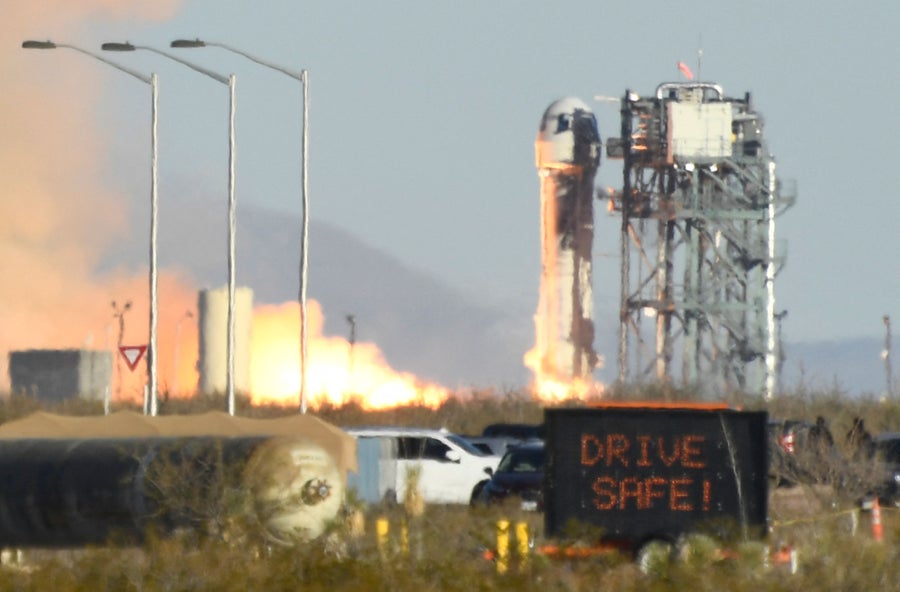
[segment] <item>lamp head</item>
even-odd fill
[[[27,40],[22,43],[22,48],[29,49],[54,49],[58,46],[56,44],[50,41],[45,41]]]
[[[183,39],[179,39],[171,42],[169,47],[176,48],[193,48],[206,47],[206,43],[199,39],[191,40]]]
[[[130,43],[126,42],[124,43],[108,42],[101,45],[101,49],[105,51],[117,51],[121,52],[128,51],[135,51],[136,47]]]

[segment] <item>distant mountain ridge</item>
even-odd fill
[[[358,341],[376,343],[393,369],[450,387],[518,387],[527,384],[530,376],[521,359],[533,340],[532,311],[513,311],[489,304],[474,302],[460,290],[365,244],[338,227],[311,218],[309,242],[308,297],[321,303],[325,317],[325,334],[336,336],[348,335],[347,314],[355,315]],[[298,301],[300,269],[300,217],[246,205],[238,208],[236,236],[236,283],[254,289],[254,302],[277,304]],[[203,288],[226,285],[226,216],[224,208],[212,210],[208,203],[198,200],[183,200],[165,207],[159,225],[159,264],[161,269],[184,268]],[[102,269],[118,265],[136,269],[146,264],[146,247],[138,241],[131,241],[102,261]],[[134,220],[137,234],[143,236],[140,220]]]
[[[802,386],[808,390],[817,391],[835,388],[849,395],[879,397],[885,394],[887,383],[885,364],[882,354],[884,347],[884,339],[860,337],[840,340],[794,343],[786,343],[784,347],[786,357],[782,374],[782,387],[788,391]],[[899,395],[896,375],[893,380],[893,390],[895,396]]]
[[[322,303],[326,335],[347,335],[346,314],[355,315],[358,341],[376,343],[394,369],[449,387],[517,388],[528,384],[531,375],[521,361],[534,340],[533,309],[522,303],[517,309],[475,301],[460,290],[423,271],[411,268],[397,259],[371,247],[340,228],[312,218],[310,228],[309,276],[308,297]],[[255,302],[276,304],[299,299],[300,217],[242,204],[237,214],[236,261],[237,284],[253,287]],[[883,341],[875,337],[804,343],[786,342],[781,385],[786,392],[801,386],[814,390],[837,388],[851,395],[881,394],[885,389],[885,370],[881,353]],[[161,269],[177,267],[187,270],[202,288],[226,284],[225,248],[227,243],[225,208],[212,210],[208,201],[183,200],[164,208],[159,227],[159,258]],[[597,351],[606,357],[607,366],[596,374],[604,381],[615,380],[616,327],[606,319],[597,321]],[[145,265],[146,247],[138,241],[132,241],[105,258],[102,267],[123,264],[134,269]],[[144,234],[139,220],[134,220],[140,236]]]

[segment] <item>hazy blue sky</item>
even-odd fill
[[[49,19],[47,28],[14,29],[15,35],[66,42],[99,51],[101,41],[125,41],[167,49],[172,38],[195,37],[226,43],[287,67],[310,70],[310,216],[345,228],[372,245],[490,301],[536,303],[539,268],[539,186],[532,153],[536,129],[545,106],[561,96],[578,96],[594,106],[603,138],[619,133],[618,105],[594,100],[594,95],[622,95],[627,88],[648,95],[661,82],[679,79],[676,61],[685,60],[703,80],[719,82],[731,97],[750,92],[766,120],[766,135],[782,179],[796,181],[800,200],[778,223],[779,240],[787,241],[788,259],[777,285],[777,307],[790,310],[783,333],[791,341],[882,335],[881,315],[893,312],[898,320],[900,195],[896,161],[900,158],[900,66],[900,4],[881,2],[675,2],[395,1],[387,2],[186,0],[172,3],[162,20],[150,20],[126,11],[70,9],[66,19]],[[219,49],[170,50],[222,74],[237,74],[237,201],[292,212],[300,212],[300,84]],[[184,194],[220,194],[224,209],[227,174],[227,88],[150,52],[109,56],[160,78],[161,224],[165,224],[165,202]],[[106,150],[96,172],[108,186],[138,207],[147,207],[148,89],[107,67],[67,51],[51,56],[18,50],[21,39],[4,37],[20,68],[43,80],[46,92],[67,93],[57,77],[75,67],[90,74],[88,84],[102,83],[89,102],[71,107],[99,125]],[[618,306],[618,223],[598,207],[594,281],[600,325],[613,325]],[[621,165],[603,160],[597,184],[621,186]],[[137,228],[128,240],[146,240]]]

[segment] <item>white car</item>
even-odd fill
[[[406,481],[410,469],[419,468],[419,490],[425,503],[444,503],[469,504],[489,479],[486,469],[495,470],[500,460],[499,456],[489,455],[475,447],[463,437],[444,430],[398,427],[352,427],[344,430],[358,438],[376,438],[382,441],[382,452],[380,464],[381,490],[382,497],[403,501],[407,486]]]

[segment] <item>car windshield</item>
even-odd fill
[[[543,448],[526,448],[509,451],[505,454],[498,466],[497,472],[509,472],[513,473],[528,472],[536,472],[543,469],[544,459],[544,452]]]
[[[506,437],[524,440],[543,437],[543,425],[517,424],[490,424],[483,429],[482,436],[487,437]]]
[[[455,434],[448,434],[446,438],[468,453],[477,456],[488,456],[488,454],[482,450],[476,447],[469,441]]]
[[[877,450],[883,460],[887,462],[896,463],[900,463],[900,439],[896,438],[883,440],[877,443]]]

